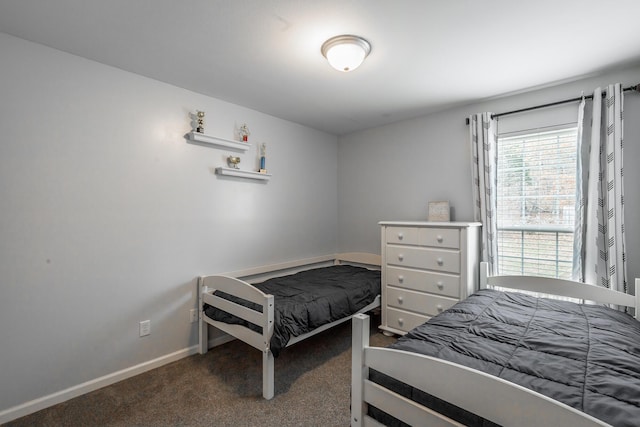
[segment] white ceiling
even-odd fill
[[[338,135],[417,116],[454,106],[640,63],[640,0],[305,0],[0,0],[0,31],[168,83]],[[330,68],[320,53],[320,45],[330,37],[344,33],[361,35],[369,40],[373,50],[363,65],[352,73],[341,73]]]

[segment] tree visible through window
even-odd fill
[[[529,275],[570,279],[572,274],[574,219],[575,215],[577,127],[543,130],[525,134],[498,136],[497,186],[498,272],[502,275]]]

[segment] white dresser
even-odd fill
[[[438,222],[384,221],[379,223],[381,227],[382,257],[382,323],[379,327],[387,334],[403,334],[426,321],[471,294],[478,288],[480,235],[481,224],[465,222]]]

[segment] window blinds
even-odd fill
[[[497,187],[498,262],[499,274],[516,274],[566,278],[571,279],[576,189],[576,149],[577,127],[563,128],[498,136]]]

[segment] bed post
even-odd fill
[[[481,262],[480,265],[480,278],[479,289],[486,289],[489,287],[488,283],[489,271],[489,264],[486,262]]]
[[[369,316],[362,314],[355,314],[352,319],[352,366],[351,370],[352,374],[351,395],[351,427],[360,427],[363,423],[363,416],[367,406],[363,400],[363,393],[364,379],[368,377],[368,369],[364,364],[364,349],[369,346],[369,327],[370,321]]]
[[[206,292],[207,288],[204,285],[204,277],[199,277],[198,280],[198,314],[199,336],[199,347],[198,349],[200,354],[205,354],[208,350],[208,324],[204,321],[203,316],[203,308],[204,304],[203,299],[203,292]]]
[[[635,300],[634,315],[635,319],[636,319],[640,321],[640,278],[636,278],[635,281]]]
[[[272,353],[269,348],[270,344],[270,337],[272,336],[274,328],[274,295],[268,295],[266,305],[263,309],[266,313],[266,325],[263,326],[263,338],[264,342],[263,359],[263,397],[268,400],[274,397],[274,384],[275,380],[274,369],[274,358]]]
[[[274,394],[274,359],[273,355],[269,349],[263,350],[263,397],[267,400],[273,399]]]

